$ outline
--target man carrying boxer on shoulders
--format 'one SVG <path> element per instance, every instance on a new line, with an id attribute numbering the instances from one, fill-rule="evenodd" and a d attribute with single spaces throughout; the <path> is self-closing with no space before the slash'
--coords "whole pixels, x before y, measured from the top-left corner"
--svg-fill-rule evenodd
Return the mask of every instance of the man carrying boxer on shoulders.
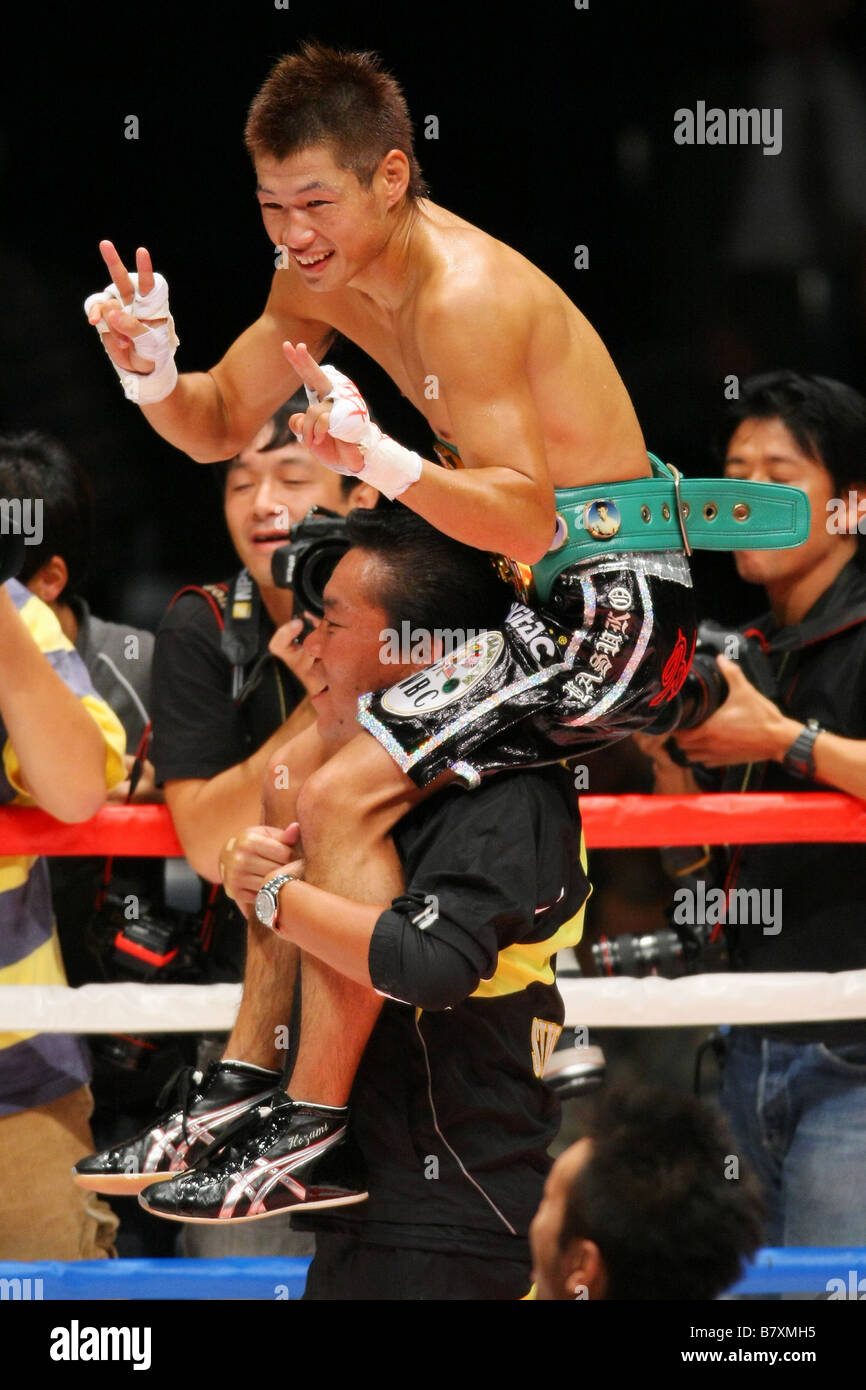
<path id="1" fill-rule="evenodd" d="M 158 433 L 202 463 L 235 453 L 301 380 L 312 404 L 291 426 L 324 465 L 356 474 L 454 539 L 491 552 L 519 594 L 504 626 L 389 690 L 360 696 L 358 719 L 365 729 L 316 771 L 315 732 L 307 731 L 277 758 L 303 786 L 296 802 L 308 882 L 363 904 L 387 901 L 400 870 L 389 831 L 433 786 L 458 779 L 474 788 L 484 773 L 582 755 L 653 723 L 683 682 L 694 640 L 695 621 L 686 551 L 690 546 L 791 545 L 805 535 L 803 515 L 791 520 L 794 500 L 752 494 L 751 506 L 723 482 L 680 484 L 677 473 L 648 454 L 629 396 L 599 335 L 559 288 L 518 253 L 429 200 L 413 150 L 410 119 L 400 89 L 374 57 L 308 45 L 278 62 L 251 106 L 246 129 L 266 231 L 284 257 L 263 313 L 210 372 L 177 375 L 167 287 L 141 248 L 134 283 L 110 242 L 101 246 L 114 283 L 86 304 L 130 399 L 137 401 Z M 371 423 L 359 389 L 322 360 L 337 331 L 353 341 L 382 366 L 430 424 L 442 467 L 387 438 Z M 303 966 L 320 974 L 317 998 L 340 1010 L 360 1039 L 370 1034 L 382 997 L 341 941 L 322 938 Z M 343 1106 L 355 1072 L 323 1060 L 320 1094 L 298 1098 Z M 270 926 L 289 908 L 289 882 L 274 892 Z M 302 1029 L 316 1027 L 305 1010 Z"/>

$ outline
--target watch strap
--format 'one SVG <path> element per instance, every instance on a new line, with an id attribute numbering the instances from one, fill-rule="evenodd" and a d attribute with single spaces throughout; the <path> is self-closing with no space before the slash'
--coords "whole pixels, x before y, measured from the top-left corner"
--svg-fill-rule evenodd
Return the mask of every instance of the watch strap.
<path id="1" fill-rule="evenodd" d="M 299 876 L 286 872 L 280 872 L 264 883 L 259 891 L 264 894 L 271 900 L 273 907 L 273 914 L 270 924 L 263 923 L 272 927 L 276 924 L 278 913 L 278 903 L 279 893 L 284 884 L 296 880 Z M 256 915 L 259 921 L 263 920 L 256 909 Z"/>
<path id="2" fill-rule="evenodd" d="M 809 719 L 804 728 L 786 752 L 782 760 L 782 765 L 793 775 L 802 779 L 815 779 L 816 773 L 813 751 L 815 740 L 823 730 L 816 719 Z"/>

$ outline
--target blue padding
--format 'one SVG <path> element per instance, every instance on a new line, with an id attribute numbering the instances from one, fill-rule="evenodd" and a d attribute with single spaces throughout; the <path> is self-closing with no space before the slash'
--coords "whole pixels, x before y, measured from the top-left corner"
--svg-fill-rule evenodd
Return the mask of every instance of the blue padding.
<path id="1" fill-rule="evenodd" d="M 75 1262 L 0 1263 L 0 1299 L 89 1300 L 126 1298 L 145 1300 L 243 1299 L 294 1300 L 302 1296 L 310 1262 L 308 1258 L 260 1258 L 103 1260 Z M 762 1249 L 742 1280 L 728 1291 L 728 1295 L 758 1296 L 783 1292 L 827 1293 L 830 1279 L 842 1280 L 831 1292 L 856 1298 L 861 1278 L 866 1295 L 866 1248 L 788 1248 Z"/>
<path id="2" fill-rule="evenodd" d="M 729 1294 L 755 1295 L 785 1292 L 827 1292 L 830 1279 L 842 1279 L 847 1290 L 853 1272 L 855 1285 L 861 1278 L 866 1280 L 866 1248 L 806 1247 L 787 1247 L 783 1248 L 765 1248 L 759 1251 L 743 1279 L 729 1290 Z"/>
<path id="3" fill-rule="evenodd" d="M 0 1284 L 0 1299 L 16 1298 L 54 1300 L 93 1300 L 122 1298 L 183 1300 L 188 1299 L 299 1299 L 304 1290 L 310 1258 L 255 1258 L 189 1259 L 111 1259 L 75 1262 L 56 1261 L 25 1263 L 0 1262 L 0 1280 L 20 1280 L 20 1284 Z"/>

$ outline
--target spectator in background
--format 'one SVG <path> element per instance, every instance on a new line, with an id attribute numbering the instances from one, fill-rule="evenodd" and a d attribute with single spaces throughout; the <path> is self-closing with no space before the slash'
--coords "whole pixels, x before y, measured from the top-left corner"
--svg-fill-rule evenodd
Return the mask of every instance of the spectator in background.
<path id="1" fill-rule="evenodd" d="M 755 1178 L 731 1164 L 733 1142 L 718 1114 L 702 1102 L 658 1088 L 643 1087 L 628 1091 L 616 1089 L 603 1093 L 587 1135 L 560 1155 L 547 1178 L 543 1197 L 530 1229 L 537 1300 L 709 1300 L 717 1298 L 741 1276 L 743 1264 L 761 1246 L 762 1212 Z"/>
<path id="2" fill-rule="evenodd" d="M 27 546 L 19 580 L 52 609 L 64 633 L 84 661 L 93 686 L 123 723 L 127 740 L 126 768 L 130 769 L 135 751 L 147 723 L 154 638 L 150 632 L 94 617 L 81 593 L 87 574 L 93 544 L 92 489 L 89 479 L 62 443 L 41 431 L 32 430 L 0 437 L 0 495 L 38 498 L 41 502 L 41 543 Z M 148 764 L 137 789 L 136 800 L 161 799 L 154 790 L 152 765 Z M 113 800 L 124 798 L 123 784 L 112 793 Z"/>
<path id="3" fill-rule="evenodd" d="M 653 759 L 656 791 L 675 795 L 704 790 L 790 792 L 833 788 L 866 798 L 866 577 L 861 566 L 866 537 L 857 529 L 866 470 L 866 398 L 837 381 L 780 370 L 746 381 L 729 411 L 724 471 L 729 477 L 801 487 L 811 500 L 811 534 L 800 548 L 735 554 L 739 576 L 765 589 L 771 609 L 733 637 L 732 655 L 746 636 L 763 649 L 777 686 L 774 700 L 758 692 L 736 662 L 717 657 L 727 690 L 719 709 L 697 727 L 674 735 L 679 751 L 698 767 L 699 777 L 672 761 L 660 739 L 637 740 Z M 769 1210 L 769 1245 L 854 1245 L 866 1242 L 866 1019 L 732 1027 L 727 1036 L 722 1098 L 739 1147 L 764 1184 Z M 772 920 L 762 920 L 763 910 L 724 926 L 732 969 L 756 972 L 852 970 L 866 967 L 862 911 L 866 889 L 866 844 L 755 844 L 725 848 L 693 847 L 667 853 L 671 871 L 695 903 L 714 886 L 747 891 L 745 901 L 770 899 Z"/>
<path id="4" fill-rule="evenodd" d="M 18 580 L 52 609 L 66 638 L 72 643 L 86 667 L 94 690 L 104 699 L 123 725 L 126 737 L 125 769 L 129 772 L 149 719 L 151 665 L 154 645 L 154 634 L 123 623 L 109 623 L 92 615 L 82 594 L 93 546 L 92 495 L 91 481 L 62 442 L 38 430 L 0 436 L 0 496 L 39 499 L 41 507 L 41 538 L 38 544 L 27 544 Z M 51 861 L 51 876 L 65 966 L 72 985 L 93 979 L 93 962 L 88 956 L 85 933 L 103 860 L 63 857 Z M 161 800 L 163 795 L 155 789 L 152 763 L 146 760 L 134 797 L 135 802 Z M 130 787 L 126 780 L 110 791 L 109 800 L 124 801 Z"/>
<path id="5" fill-rule="evenodd" d="M 111 623 L 94 616 L 82 594 L 93 549 L 93 497 L 90 479 L 62 443 L 38 430 L 0 437 L 0 496 L 40 499 L 41 540 L 24 547 L 24 561 L 17 578 L 49 606 L 84 663 L 93 686 L 122 723 L 126 736 L 125 768 L 129 772 L 149 721 L 153 634 L 124 623 Z M 149 1111 L 170 1075 L 188 1059 L 188 1039 L 166 1035 L 147 1038 L 98 1034 L 88 1038 L 93 1068 L 92 1087 L 95 1105 L 92 1124 L 96 1144 L 103 1145 L 142 1121 L 142 1110 Z M 130 978 L 118 969 L 114 942 L 118 923 L 106 915 L 100 927 L 95 911 L 105 877 L 106 859 L 92 856 L 65 856 L 48 859 L 56 924 L 67 978 L 72 985 Z M 143 913 L 164 903 L 165 860 L 118 858 L 111 860 L 110 890 L 128 904 L 131 893 Z M 123 1256 L 169 1255 L 172 1246 L 131 1202 L 122 1204 L 118 1249 Z M 162 801 L 162 793 L 155 788 L 152 763 L 146 757 L 133 801 Z M 125 802 L 130 786 L 128 778 L 110 791 L 108 800 Z"/>
<path id="6" fill-rule="evenodd" d="M 91 1146 L 89 1064 L 83 1040 L 69 1034 L 0 1033 L 0 1260 L 88 1259 L 111 1255 L 117 1221 L 108 1207 L 75 1189 L 68 1169 Z M 49 609 L 14 578 L 0 586 L 0 740 L 2 744 L 0 804 L 37 805 L 63 821 L 86 821 L 100 808 L 108 789 L 123 779 L 124 734 L 119 722 L 92 687 L 80 659 Z M 0 985 L 66 983 L 52 914 L 46 860 L 24 855 L 0 859 Z"/>

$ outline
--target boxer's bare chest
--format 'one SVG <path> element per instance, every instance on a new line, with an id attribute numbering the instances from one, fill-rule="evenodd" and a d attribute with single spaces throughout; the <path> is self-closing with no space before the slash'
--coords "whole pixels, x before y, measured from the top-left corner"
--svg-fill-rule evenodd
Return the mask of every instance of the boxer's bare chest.
<path id="1" fill-rule="evenodd" d="M 331 316 L 332 326 L 358 346 L 384 370 L 401 392 L 426 419 L 433 433 L 444 438 L 452 438 L 448 412 L 440 390 L 440 377 L 431 361 L 426 361 L 419 346 L 417 319 L 412 305 L 396 316 L 384 315 L 377 307 L 362 302 L 336 308 Z"/>
<path id="2" fill-rule="evenodd" d="M 550 479 L 558 487 L 638 475 L 649 471 L 642 436 L 626 391 L 598 335 L 556 286 L 508 247 L 478 258 L 478 278 L 485 284 L 498 284 L 504 303 L 518 302 L 523 306 L 519 320 L 502 310 L 500 330 L 495 306 L 484 305 L 486 330 L 492 338 L 491 355 L 496 357 L 503 335 L 515 339 L 508 370 L 521 398 L 532 397 L 531 428 L 541 427 Z M 460 448 L 456 422 L 449 415 L 446 386 L 455 379 L 455 366 L 429 348 L 431 339 L 440 339 L 442 259 L 438 253 L 430 258 L 428 273 L 417 276 L 417 286 L 393 309 L 352 287 L 295 302 L 291 308 L 331 326 L 375 360 L 427 421 L 432 433 Z M 461 396 L 488 403 L 502 390 L 502 382 L 491 379 L 488 358 L 481 352 L 461 356 L 459 374 Z M 474 251 L 462 243 L 449 247 L 452 262 Z M 431 315 L 437 331 L 431 333 Z"/>

